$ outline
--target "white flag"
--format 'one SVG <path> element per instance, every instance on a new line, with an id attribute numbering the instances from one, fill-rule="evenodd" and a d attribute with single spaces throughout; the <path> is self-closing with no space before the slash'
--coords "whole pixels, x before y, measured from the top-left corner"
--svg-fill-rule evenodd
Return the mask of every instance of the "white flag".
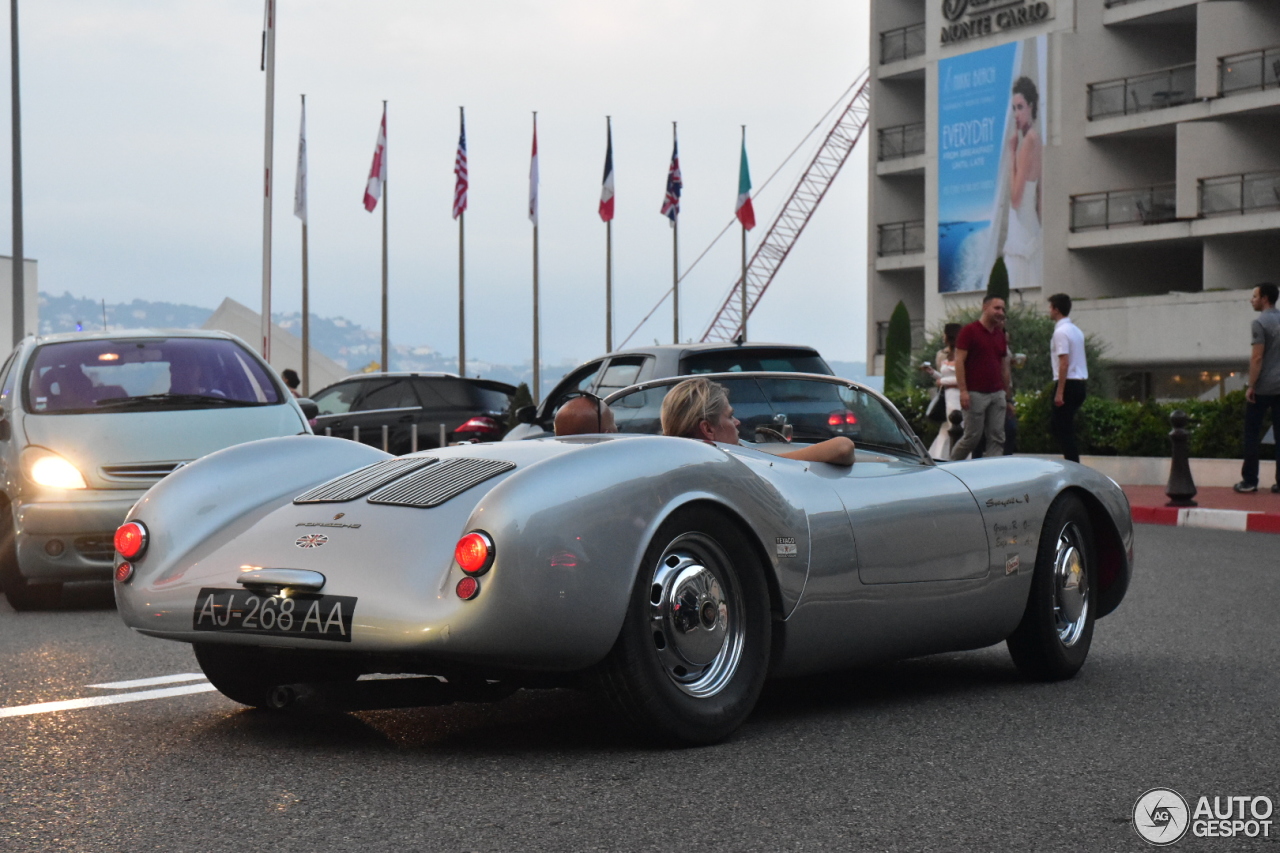
<path id="1" fill-rule="evenodd" d="M 305 128 L 305 95 L 302 104 L 302 113 L 298 149 L 294 204 L 294 215 L 307 224 L 307 166 Z"/>

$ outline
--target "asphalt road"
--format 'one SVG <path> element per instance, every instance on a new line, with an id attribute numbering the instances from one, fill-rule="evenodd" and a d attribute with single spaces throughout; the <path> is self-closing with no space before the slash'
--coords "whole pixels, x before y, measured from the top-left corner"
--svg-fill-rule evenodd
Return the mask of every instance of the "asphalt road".
<path id="1" fill-rule="evenodd" d="M 1070 682 L 1043 686 L 1020 681 L 1003 647 L 920 659 L 833 676 L 770 684 L 755 715 L 731 740 L 716 747 L 675 751 L 649 748 L 617 728 L 604 705 L 572 691 L 523 691 L 499 703 L 300 719 L 247 710 L 212 692 L 0 718 L 0 851 L 399 851 L 648 850 L 1089 851 L 1149 849 L 1129 824 L 1134 802 L 1147 789 L 1170 786 L 1188 798 L 1242 795 L 1280 798 L 1280 729 L 1276 726 L 1280 536 L 1138 526 L 1136 579 L 1122 608 L 1100 623 L 1083 673 Z M 0 708 L 166 688 L 97 688 L 90 685 L 199 671 L 187 646 L 140 637 L 125 629 L 99 591 L 80 590 L 67 610 L 16 614 L 0 602 Z M 1174 849 L 1280 851 L 1280 809 L 1269 839 L 1184 838 Z"/>

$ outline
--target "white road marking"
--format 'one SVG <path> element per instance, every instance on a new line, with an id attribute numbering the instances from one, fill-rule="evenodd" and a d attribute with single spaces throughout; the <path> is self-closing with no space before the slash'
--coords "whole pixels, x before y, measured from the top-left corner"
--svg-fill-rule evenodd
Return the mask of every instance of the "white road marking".
<path id="1" fill-rule="evenodd" d="M 141 701 L 214 691 L 216 688 L 211 684 L 203 683 L 95 697 L 0 708 L 0 718 L 47 713 L 106 705 Z"/>
<path id="2" fill-rule="evenodd" d="M 178 673 L 178 674 L 116 682 L 86 685 L 90 688 L 109 689 L 126 689 L 155 686 L 174 683 L 205 680 L 206 676 L 202 673 Z"/>

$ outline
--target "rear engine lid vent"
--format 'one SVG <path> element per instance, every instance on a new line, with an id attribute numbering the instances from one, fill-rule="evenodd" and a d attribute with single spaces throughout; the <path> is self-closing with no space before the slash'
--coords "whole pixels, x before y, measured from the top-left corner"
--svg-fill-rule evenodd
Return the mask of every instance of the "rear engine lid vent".
<path id="1" fill-rule="evenodd" d="M 367 494 L 409 473 L 437 462 L 435 457 L 404 457 L 379 462 L 349 473 L 309 490 L 293 500 L 294 504 L 337 502 L 347 502 Z"/>
<path id="2" fill-rule="evenodd" d="M 498 460 L 467 458 L 445 460 L 442 464 L 420 472 L 381 489 L 369 496 L 369 503 L 425 508 L 438 506 L 476 485 L 484 481 L 516 467 L 515 463 Z"/>

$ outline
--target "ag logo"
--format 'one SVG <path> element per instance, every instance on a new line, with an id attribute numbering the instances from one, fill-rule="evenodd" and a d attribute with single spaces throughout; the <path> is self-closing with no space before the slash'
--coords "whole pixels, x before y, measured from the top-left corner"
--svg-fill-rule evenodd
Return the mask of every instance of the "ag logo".
<path id="1" fill-rule="evenodd" d="M 1155 788 L 1144 793 L 1135 804 L 1132 818 L 1135 829 L 1144 840 L 1156 846 L 1168 846 L 1178 841 L 1186 834 L 1189 824 L 1189 810 L 1185 799 L 1173 789 Z"/>
<path id="2" fill-rule="evenodd" d="M 329 541 L 327 536 L 320 534 L 308 534 L 298 538 L 295 542 L 296 546 L 303 549 L 309 549 L 321 547 Z"/>
<path id="3" fill-rule="evenodd" d="M 944 0 L 942 7 L 942 14 L 948 20 L 953 22 L 959 19 L 967 9 L 970 0 Z"/>

